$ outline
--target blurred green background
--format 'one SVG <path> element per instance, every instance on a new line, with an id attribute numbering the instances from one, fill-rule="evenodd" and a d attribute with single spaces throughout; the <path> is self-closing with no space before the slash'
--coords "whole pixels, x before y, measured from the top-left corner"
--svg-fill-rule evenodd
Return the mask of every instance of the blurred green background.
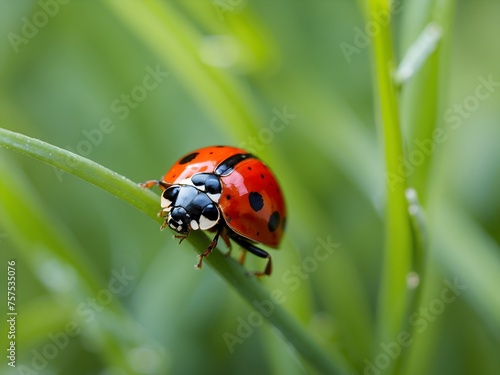
<path id="1" fill-rule="evenodd" d="M 203 1 L 62 0 L 16 1 L 0 0 L 0 126 L 76 152 L 135 181 L 160 178 L 177 158 L 196 148 L 212 144 L 229 144 L 248 148 L 271 166 L 283 186 L 289 212 L 288 231 L 280 251 L 272 251 L 275 268 L 271 277 L 261 280 L 266 288 L 283 292 L 283 305 L 327 348 L 337 348 L 354 373 L 382 374 L 395 359 L 400 363 L 395 374 L 500 374 L 500 146 L 500 45 L 499 1 L 403 1 L 395 14 L 393 29 L 398 62 L 428 23 L 441 14 L 443 38 L 423 69 L 401 87 L 400 102 L 406 160 L 401 162 L 403 172 L 419 195 L 418 216 L 426 257 L 419 298 L 406 317 L 407 346 L 377 339 L 377 300 L 383 271 L 385 184 L 382 140 L 373 86 L 371 38 L 367 36 L 363 1 L 265 1 L 225 0 Z M 0 153 L 0 209 L 1 307 L 5 314 L 7 259 L 17 260 L 17 370 L 9 367 L 4 354 L 0 374 L 251 374 L 255 373 L 298 374 L 315 372 L 272 328 L 253 317 L 252 310 L 210 266 L 194 271 L 195 253 L 174 240 L 170 231 L 159 232 L 157 223 L 102 190 L 40 162 L 2 149 Z M 324 241 L 339 244 L 335 251 L 319 261 L 314 250 Z M 247 269 L 260 269 L 264 264 L 249 255 Z M 5 355 L 8 340 L 4 321 L 0 341 Z"/>

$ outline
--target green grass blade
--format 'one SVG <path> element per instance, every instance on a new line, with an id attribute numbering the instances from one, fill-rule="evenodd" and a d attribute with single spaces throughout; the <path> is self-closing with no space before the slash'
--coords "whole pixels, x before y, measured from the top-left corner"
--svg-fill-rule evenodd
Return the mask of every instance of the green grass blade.
<path id="1" fill-rule="evenodd" d="M 395 67 L 390 22 L 383 24 L 378 21 L 377 16 L 381 14 L 390 15 L 390 1 L 370 0 L 370 11 L 371 21 L 379 26 L 380 32 L 374 34 L 373 40 L 376 78 L 376 98 L 380 111 L 385 153 L 385 164 L 387 181 L 386 230 L 386 240 L 383 267 L 383 277 L 380 289 L 378 319 L 379 341 L 386 342 L 395 338 L 402 327 L 407 305 L 407 295 L 406 278 L 410 268 L 412 252 L 411 239 L 405 194 L 406 184 L 406 178 L 398 172 L 400 159 L 404 157 L 402 144 L 396 88 L 393 77 Z"/>

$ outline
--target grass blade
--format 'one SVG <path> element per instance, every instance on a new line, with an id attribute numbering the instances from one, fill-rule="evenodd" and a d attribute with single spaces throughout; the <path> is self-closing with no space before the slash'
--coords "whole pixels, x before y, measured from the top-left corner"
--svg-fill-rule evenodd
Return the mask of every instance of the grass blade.
<path id="1" fill-rule="evenodd" d="M 377 104 L 380 108 L 385 155 L 385 163 L 387 182 L 386 231 L 385 229 L 386 240 L 383 267 L 383 277 L 379 297 L 378 323 L 379 341 L 386 342 L 394 339 L 402 327 L 408 301 L 407 296 L 406 278 L 410 269 L 412 248 L 405 192 L 407 179 L 398 172 L 400 160 L 404 157 L 395 82 L 393 76 L 395 65 L 391 32 L 389 21 L 384 25 L 378 21 L 378 15 L 383 14 L 390 18 L 390 1 L 372 0 L 369 3 L 371 21 L 379 26 L 380 32 L 374 34 L 373 38 L 376 84 L 376 92 Z"/>

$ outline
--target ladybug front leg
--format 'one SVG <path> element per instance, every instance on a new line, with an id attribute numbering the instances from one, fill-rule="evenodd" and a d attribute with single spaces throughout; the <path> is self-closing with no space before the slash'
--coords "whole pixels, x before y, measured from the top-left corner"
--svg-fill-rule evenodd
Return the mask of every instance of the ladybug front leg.
<path id="1" fill-rule="evenodd" d="M 167 210 L 163 208 L 157 213 L 158 218 L 159 217 L 166 217 L 168 214 L 168 210 Z M 168 223 L 167 219 L 165 219 L 165 220 L 160 227 L 161 232 L 162 231 L 167 227 Z"/>
<path id="2" fill-rule="evenodd" d="M 179 239 L 179 244 L 181 244 L 183 240 L 189 236 L 189 231 L 186 233 L 174 235 L 174 238 Z M 166 227 L 167 223 L 166 220 L 164 224 Z"/>
<path id="3" fill-rule="evenodd" d="M 214 237 L 212 241 L 205 251 L 202 254 L 198 255 L 199 261 L 195 266 L 195 268 L 200 269 L 201 269 L 203 260 L 204 258 L 208 257 L 213 250 L 216 246 L 218 242 L 219 234 L 220 236 L 221 232 L 219 229 Z"/>
<path id="4" fill-rule="evenodd" d="M 149 180 L 142 183 L 138 183 L 139 187 L 143 188 L 147 188 L 149 189 L 155 186 L 161 186 L 159 187 L 163 190 L 167 189 L 170 185 L 160 180 Z"/>

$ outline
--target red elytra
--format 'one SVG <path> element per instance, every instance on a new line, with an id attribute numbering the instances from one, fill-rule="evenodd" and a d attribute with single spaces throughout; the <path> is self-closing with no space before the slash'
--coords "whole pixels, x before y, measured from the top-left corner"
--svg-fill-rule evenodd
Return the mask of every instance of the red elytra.
<path id="1" fill-rule="evenodd" d="M 200 257 L 197 268 L 201 267 L 203 258 L 208 256 L 217 243 L 219 235 L 230 245 L 229 237 L 245 249 L 260 257 L 269 259 L 264 272 L 255 272 L 256 275 L 270 275 L 272 270 L 271 256 L 266 252 L 253 244 L 260 243 L 275 248 L 279 245 L 285 228 L 286 220 L 286 209 L 282 193 L 274 175 L 267 166 L 253 155 L 242 149 L 228 146 L 211 146 L 196 150 L 180 158 L 163 177 L 161 181 L 148 181 L 141 185 L 147 188 L 157 184 L 162 188 L 161 214 L 167 218 L 161 228 L 168 226 L 178 233 L 177 238 L 185 239 L 191 230 L 202 230 L 217 231 L 213 241 Z M 242 253 L 241 263 L 245 259 Z"/>

